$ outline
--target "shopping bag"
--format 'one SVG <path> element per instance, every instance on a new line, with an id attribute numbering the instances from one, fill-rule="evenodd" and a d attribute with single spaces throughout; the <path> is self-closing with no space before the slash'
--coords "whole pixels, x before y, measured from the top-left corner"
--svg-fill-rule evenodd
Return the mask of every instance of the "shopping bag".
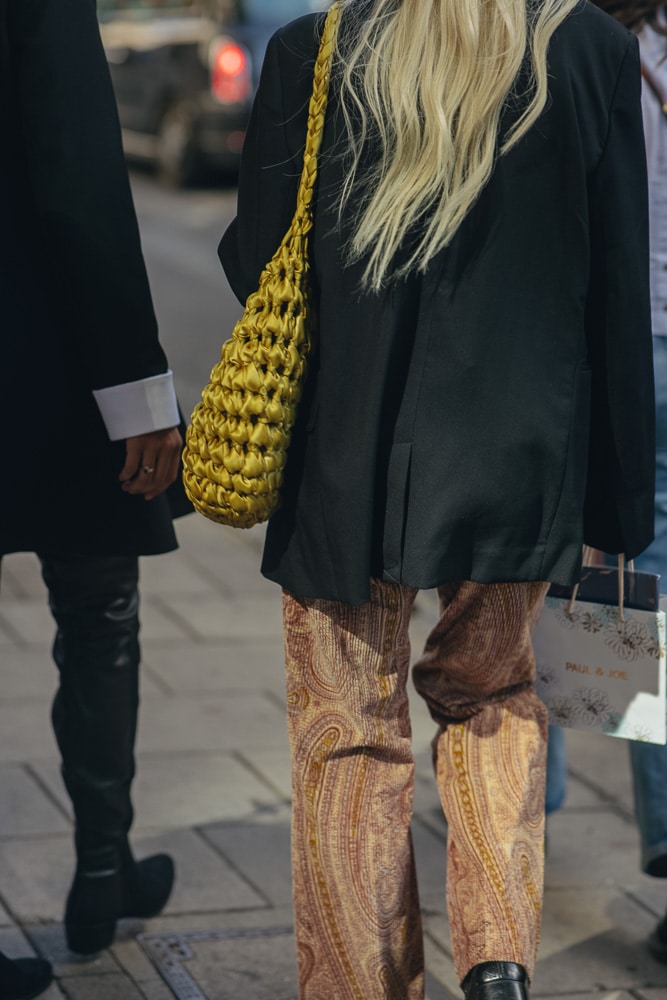
<path id="1" fill-rule="evenodd" d="M 551 587 L 533 633 L 533 644 L 537 666 L 536 689 L 548 710 L 550 724 L 579 730 L 594 731 L 621 738 L 659 744 L 667 743 L 666 710 L 666 641 L 667 597 L 659 597 L 657 575 L 600 567 L 584 567 L 578 591 L 573 595 L 557 587 Z"/>

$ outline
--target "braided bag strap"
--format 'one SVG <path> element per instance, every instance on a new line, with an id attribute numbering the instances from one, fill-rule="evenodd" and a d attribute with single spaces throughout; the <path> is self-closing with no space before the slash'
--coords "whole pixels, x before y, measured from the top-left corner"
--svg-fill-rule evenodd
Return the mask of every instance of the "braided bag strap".
<path id="1" fill-rule="evenodd" d="M 327 14 L 314 69 L 313 86 L 309 106 L 306 141 L 303 159 L 303 166 L 297 196 L 297 204 L 292 223 L 283 242 L 286 245 L 306 235 L 313 226 L 312 202 L 318 171 L 318 156 L 322 142 L 328 99 L 329 85 L 337 28 L 340 17 L 340 8 L 338 3 L 334 3 Z"/>
<path id="2" fill-rule="evenodd" d="M 308 366 L 316 320 L 309 279 L 308 234 L 313 224 L 312 201 L 327 104 L 328 91 L 339 11 L 335 3 L 327 16 L 314 69 L 304 159 L 293 220 L 278 249 L 260 275 L 258 289 L 248 297 L 243 315 L 222 348 L 222 357 L 214 369 L 190 420 L 183 455 L 183 478 L 186 494 L 199 512 L 217 522 L 246 529 L 264 521 L 279 507 L 285 464 Z"/>

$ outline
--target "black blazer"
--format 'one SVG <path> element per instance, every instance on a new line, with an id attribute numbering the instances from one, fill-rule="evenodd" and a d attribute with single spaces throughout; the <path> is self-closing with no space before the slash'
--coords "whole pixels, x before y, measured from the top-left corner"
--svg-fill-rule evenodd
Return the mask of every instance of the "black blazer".
<path id="1" fill-rule="evenodd" d="M 176 548 L 171 513 L 189 510 L 179 484 L 171 493 L 173 508 L 164 496 L 150 502 L 122 493 L 117 478 L 124 461 L 124 442 L 110 443 L 91 390 L 137 380 L 167 371 L 168 365 L 160 345 L 122 150 L 114 97 L 97 26 L 95 0 L 0 0 L 0 316 L 1 321 L 0 418 L 6 435 L 0 492 L 0 553 L 19 550 L 66 551 L 97 554 L 150 553 Z"/>
<path id="2" fill-rule="evenodd" d="M 283 507 L 269 523 L 262 571 L 294 593 L 355 603 L 366 601 L 370 574 L 423 589 L 462 578 L 484 582 L 534 580 L 571 582 L 578 572 L 582 542 L 633 557 L 651 541 L 653 524 L 654 416 L 649 298 L 646 173 L 640 101 L 640 74 L 636 39 L 592 5 L 582 1 L 554 34 L 549 53 L 550 104 L 527 136 L 497 164 L 493 176 L 449 247 L 442 251 L 425 276 L 392 286 L 380 296 L 358 294 L 360 267 L 346 267 L 335 217 L 343 167 L 336 153 L 343 129 L 334 94 L 327 114 L 312 251 L 319 296 L 318 352 L 289 459 Z M 243 302 L 288 225 L 294 208 L 320 18 L 313 14 L 280 30 L 269 46 L 242 162 L 237 218 L 221 240 L 220 257 L 233 289 Z"/>

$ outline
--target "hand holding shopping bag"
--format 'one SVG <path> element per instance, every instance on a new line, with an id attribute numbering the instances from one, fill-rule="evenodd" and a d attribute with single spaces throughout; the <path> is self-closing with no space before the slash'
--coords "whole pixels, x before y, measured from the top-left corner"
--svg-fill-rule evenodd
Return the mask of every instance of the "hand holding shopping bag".
<path id="1" fill-rule="evenodd" d="M 658 595 L 658 576 L 626 569 L 621 555 L 618 569 L 584 566 L 579 586 L 570 594 L 560 587 L 552 586 L 532 635 L 537 667 L 536 689 L 549 710 L 549 724 L 582 730 L 595 731 L 626 739 L 662 744 L 667 742 L 666 719 L 666 658 L 665 654 L 667 598 Z"/>

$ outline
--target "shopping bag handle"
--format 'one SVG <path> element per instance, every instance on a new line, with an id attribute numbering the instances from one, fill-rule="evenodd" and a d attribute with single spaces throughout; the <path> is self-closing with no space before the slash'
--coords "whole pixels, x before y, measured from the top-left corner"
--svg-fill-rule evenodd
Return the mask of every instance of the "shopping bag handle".
<path id="1" fill-rule="evenodd" d="M 625 554 L 618 554 L 618 619 L 621 623 L 624 619 L 623 607 L 625 599 Z M 579 589 L 580 583 L 576 582 L 571 595 L 568 607 L 568 614 L 572 614 Z M 592 553 L 594 550 L 588 546 L 584 546 L 583 551 L 582 566 L 591 565 Z M 627 561 L 627 567 L 630 572 L 634 572 L 634 560 Z"/>

